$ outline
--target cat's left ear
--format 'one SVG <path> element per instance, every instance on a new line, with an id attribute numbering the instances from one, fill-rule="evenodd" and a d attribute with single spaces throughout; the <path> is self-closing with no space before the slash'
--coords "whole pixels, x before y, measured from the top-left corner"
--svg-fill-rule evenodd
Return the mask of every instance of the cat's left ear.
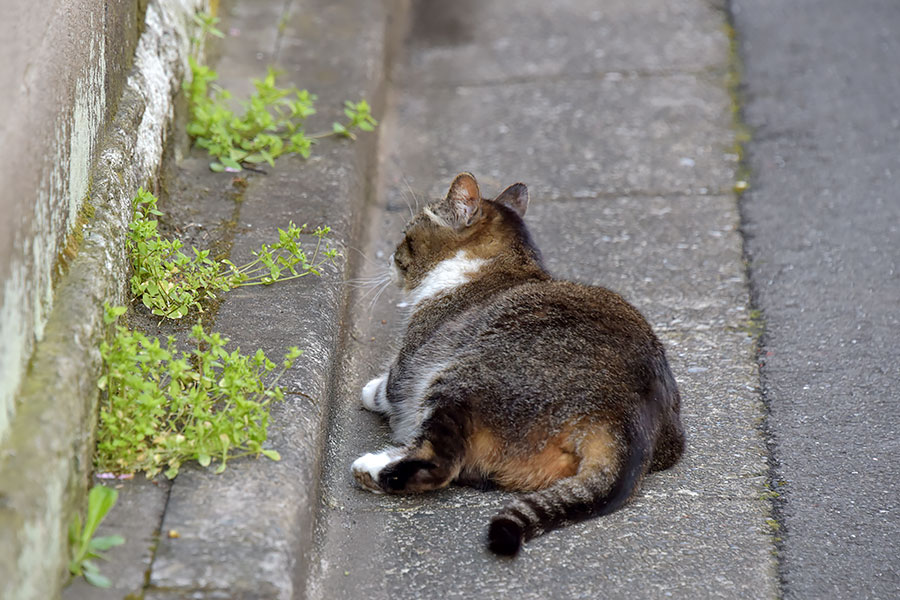
<path id="1" fill-rule="evenodd" d="M 450 209 L 457 227 L 462 228 L 472 225 L 481 215 L 482 209 L 482 200 L 476 178 L 470 173 L 464 172 L 456 176 L 451 185 L 446 198 L 450 205 Z"/>
<path id="2" fill-rule="evenodd" d="M 527 187 L 522 183 L 515 183 L 507 188 L 496 197 L 493 202 L 503 205 L 511 209 L 519 215 L 519 217 L 524 217 L 528 205 L 529 197 Z"/>

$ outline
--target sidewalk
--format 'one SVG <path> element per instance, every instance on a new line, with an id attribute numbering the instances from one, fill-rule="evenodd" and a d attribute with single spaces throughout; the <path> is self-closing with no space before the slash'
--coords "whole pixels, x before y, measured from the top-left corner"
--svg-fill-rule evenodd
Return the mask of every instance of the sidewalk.
<path id="1" fill-rule="evenodd" d="M 110 530 L 140 521 L 122 554 L 143 557 L 107 569 L 124 574 L 112 592 L 73 587 L 64 598 L 121 598 L 130 592 L 147 599 L 202 598 L 587 598 L 658 597 L 774 598 L 777 594 L 769 502 L 761 499 L 767 468 L 753 350 L 735 196 L 732 122 L 724 81 L 729 53 L 724 14 L 701 0 L 593 3 L 586 0 L 386 3 L 262 0 L 238 3 L 221 26 L 241 33 L 225 41 L 218 67 L 224 86 L 261 74 L 272 61 L 287 72 L 283 78 L 318 94 L 322 123 L 331 123 L 327 107 L 365 96 L 382 120 L 377 134 L 351 144 L 326 140 L 309 161 L 283 159 L 266 175 L 250 175 L 242 200 L 228 205 L 235 215 L 233 259 L 241 258 L 286 220 L 331 225 L 339 242 L 363 251 L 374 263 L 362 263 L 351 249 L 328 277 L 230 293 L 218 312 L 215 327 L 245 349 L 260 347 L 273 356 L 296 344 L 307 352 L 288 376 L 289 399 L 273 414 L 270 441 L 283 460 L 235 460 L 221 476 L 197 467 L 184 468 L 169 490 L 138 481 L 125 483 L 124 502 L 106 525 Z M 458 488 L 420 497 L 378 497 L 356 489 L 347 472 L 354 457 L 387 444 L 387 427 L 358 406 L 358 389 L 387 362 L 397 334 L 393 289 L 375 304 L 337 284 L 348 277 L 370 276 L 390 253 L 412 204 L 443 193 L 455 172 L 473 171 L 488 195 L 517 180 L 529 185 L 532 201 L 526 218 L 553 273 L 617 290 L 641 309 L 663 338 L 682 391 L 689 450 L 676 468 L 648 477 L 636 502 L 608 517 L 558 531 L 528 543 L 515 562 L 497 560 L 484 549 L 485 524 L 507 496 Z M 180 163 L 181 178 L 201 204 L 227 199 L 231 179 L 205 173 L 202 158 Z M 405 21 L 402 47 L 392 53 L 392 41 Z M 214 228 L 200 211 L 188 218 Z"/>
<path id="2" fill-rule="evenodd" d="M 507 2 L 413 5 L 410 32 L 392 73 L 394 84 L 382 126 L 377 207 L 366 255 L 388 256 L 408 214 L 406 203 L 441 195 L 456 171 L 472 170 L 488 196 L 517 181 L 528 183 L 532 200 L 526 219 L 553 273 L 617 289 L 640 308 L 663 337 L 683 394 L 688 451 L 673 470 L 649 476 L 637 501 L 613 515 L 557 531 L 528 543 L 513 563 L 498 560 L 483 547 L 487 523 L 507 495 L 458 488 L 418 497 L 377 497 L 353 488 L 346 471 L 353 458 L 387 444 L 387 429 L 376 416 L 358 410 L 359 387 L 383 368 L 393 340 L 396 296 L 383 298 L 369 315 L 361 298 L 354 301 L 349 345 L 351 366 L 342 382 L 331 424 L 316 568 L 306 590 L 309 598 L 700 598 L 774 598 L 777 591 L 768 502 L 761 499 L 767 469 L 752 336 L 748 335 L 748 300 L 733 187 L 736 157 L 729 154 L 734 137 L 724 81 L 729 53 L 724 14 L 699 1 L 659 2 Z"/>

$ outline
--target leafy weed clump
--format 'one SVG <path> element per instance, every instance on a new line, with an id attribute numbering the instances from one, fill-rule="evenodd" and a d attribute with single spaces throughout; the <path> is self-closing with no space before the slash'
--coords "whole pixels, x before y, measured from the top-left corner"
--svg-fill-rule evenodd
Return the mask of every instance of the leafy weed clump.
<path id="1" fill-rule="evenodd" d="M 299 227 L 290 222 L 286 229 L 278 229 L 278 242 L 263 245 L 254 254 L 254 261 L 238 266 L 228 260 L 215 260 L 209 257 L 209 251 L 191 247 L 187 253 L 182 252 L 183 245 L 178 239 L 165 239 L 159 234 L 157 216 L 163 214 L 156 208 L 157 198 L 141 188 L 133 201 L 135 212 L 126 242 L 133 269 L 130 285 L 132 294 L 156 315 L 172 319 L 180 319 L 192 309 L 202 312 L 202 300 L 214 300 L 218 294 L 237 287 L 253 285 L 264 285 L 311 275 L 320 275 L 323 265 L 339 256 L 337 250 L 330 248 L 326 238 L 330 231 L 329 227 L 319 227 L 310 232 L 305 224 Z M 316 240 L 311 256 L 303 248 L 300 238 L 309 234 Z"/>
<path id="2" fill-rule="evenodd" d="M 305 158 L 310 156 L 312 146 L 317 139 L 333 135 L 355 139 L 354 130 L 372 131 L 377 124 L 366 101 L 346 102 L 344 111 L 349 121 L 345 124 L 334 122 L 330 132 L 307 134 L 304 128 L 304 121 L 316 112 L 314 105 L 317 96 L 292 86 L 284 88 L 276 85 L 277 72 L 270 67 L 264 78 L 252 80 L 255 90 L 247 101 L 242 102 L 244 114 L 237 114 L 230 108 L 231 92 L 215 84 L 218 77 L 216 71 L 190 58 L 191 78 L 182 84 L 189 101 L 190 119 L 187 128 L 188 134 L 215 159 L 209 166 L 214 171 L 241 171 L 243 164 L 257 164 L 265 162 L 273 166 L 276 158 L 286 153 L 295 153 Z"/>
<path id="3" fill-rule="evenodd" d="M 207 333 L 199 323 L 192 328 L 190 337 L 193 347 L 190 351 L 177 351 L 173 336 L 164 341 L 117 324 L 113 341 L 101 344 L 104 372 L 98 384 L 106 393 L 100 404 L 100 423 L 95 467 L 100 471 L 119 473 L 145 472 L 150 478 L 162 471 L 168 478 L 174 478 L 183 462 L 194 460 L 207 467 L 214 459 L 220 461 L 216 472 L 224 471 L 228 459 L 249 455 L 263 455 L 277 461 L 280 457 L 277 452 L 262 446 L 266 440 L 271 402 L 283 400 L 284 392 L 277 384 L 279 378 L 302 353 L 297 347 L 289 348 L 276 374 L 277 365 L 260 350 L 251 356 L 243 355 L 239 349 L 226 350 L 229 340 L 216 333 Z M 106 306 L 106 324 L 113 324 L 126 308 Z"/>

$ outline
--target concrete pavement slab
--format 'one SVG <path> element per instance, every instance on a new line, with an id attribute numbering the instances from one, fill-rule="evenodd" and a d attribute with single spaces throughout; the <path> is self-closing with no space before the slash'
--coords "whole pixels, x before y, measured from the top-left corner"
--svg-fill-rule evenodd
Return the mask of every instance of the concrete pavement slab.
<path id="1" fill-rule="evenodd" d="M 336 347 L 337 316 L 341 311 L 340 282 L 348 252 L 334 265 L 324 268 L 322 277 L 309 277 L 275 286 L 242 288 L 232 291 L 215 313 L 215 330 L 231 338 L 232 344 L 250 352 L 259 347 L 276 362 L 288 346 L 299 345 L 306 353 L 279 381 L 287 393 L 286 401 L 273 407 L 267 447 L 276 448 L 283 458 L 278 463 L 263 459 L 237 459 L 220 476 L 191 464 L 183 467 L 171 490 L 164 519 L 158 522 L 160 540 L 148 579 L 147 598 L 210 597 L 289 598 L 309 552 L 303 537 L 311 532 L 311 510 L 316 505 L 318 459 L 332 363 Z M 216 228 L 216 217 L 233 212 L 228 243 L 231 258 L 239 264 L 251 259 L 251 251 L 277 237 L 277 229 L 292 220 L 315 226 L 326 223 L 334 228 L 333 242 L 346 245 L 352 220 L 351 199 L 362 199 L 362 173 L 366 170 L 357 163 L 359 147 L 340 141 L 320 146 L 318 158 L 309 162 L 285 158 L 267 176 L 249 176 L 248 186 L 235 205 L 215 184 L 204 193 L 177 183 L 191 177 L 208 184 L 205 160 L 185 160 L 175 187 L 192 198 L 189 204 L 175 208 L 181 219 L 199 219 L 195 232 L 181 230 L 182 235 L 197 237 Z M 315 173 L 319 176 L 298 184 L 297 173 Z M 190 168 L 202 169 L 199 179 Z"/>
<path id="2" fill-rule="evenodd" d="M 699 71 L 721 67 L 720 57 L 726 54 L 728 44 L 721 11 L 715 4 L 688 0 L 655 0 L 636 3 L 629 0 L 608 0 L 601 3 L 566 0 L 547 3 L 540 0 L 481 2 L 477 0 L 451 2 L 427 1 L 413 3 L 412 23 L 407 41 L 411 50 L 405 63 L 395 73 L 395 80 L 402 86 L 451 86 L 481 84 L 540 78 L 568 80 L 589 77 L 606 72 L 644 72 Z"/>
<path id="3" fill-rule="evenodd" d="M 179 538 L 162 538 L 149 582 L 152 589 L 250 594 L 260 598 L 292 597 L 295 581 L 307 559 L 316 497 L 322 429 L 337 338 L 345 255 L 336 265 L 325 269 L 321 278 L 311 276 L 280 285 L 241 288 L 231 292 L 217 313 L 216 329 L 244 349 L 262 348 L 274 361 L 290 346 L 299 346 L 305 354 L 280 382 L 288 393 L 285 402 L 274 406 L 268 444 L 282 455 L 279 463 L 264 459 L 235 461 L 221 476 L 202 468 L 187 468 L 174 483 L 161 531 L 179 530 Z M 320 159 L 309 164 L 299 159 L 285 159 L 267 176 L 254 179 L 245 192 L 231 256 L 239 265 L 251 258 L 251 251 L 277 237 L 276 227 L 284 227 L 290 219 L 313 226 L 328 224 L 334 228 L 336 242 L 347 244 L 352 211 L 351 199 L 362 199 L 363 171 L 353 167 L 356 147 L 339 142 L 321 148 Z M 316 174 L 308 182 L 297 179 L 297 173 Z"/>
<path id="4" fill-rule="evenodd" d="M 656 77 L 607 75 L 598 79 L 561 82 L 533 81 L 474 87 L 403 89 L 397 92 L 397 119 L 406 134 L 403 144 L 390 150 L 390 159 L 401 166 L 412 188 L 436 197 L 457 172 L 466 169 L 479 174 L 482 183 L 497 187 L 508 181 L 530 181 L 536 199 L 585 198 L 614 195 L 701 194 L 727 194 L 733 185 L 735 164 L 728 157 L 731 140 L 718 134 L 731 126 L 728 98 L 723 86 L 712 79 L 682 74 Z M 420 174 L 414 169 L 426 156 L 430 170 Z"/>
<path id="5" fill-rule="evenodd" d="M 435 506 L 426 499 L 419 499 L 417 506 L 378 511 L 336 510 L 324 545 L 328 562 L 323 565 L 321 588 L 313 590 L 313 597 L 343 598 L 502 597 L 541 598 L 703 597 L 708 598 L 772 598 L 774 562 L 759 562 L 755 557 L 770 550 L 765 535 L 760 529 L 767 514 L 759 502 L 732 500 L 714 503 L 688 495 L 657 492 L 651 482 L 641 498 L 612 516 L 559 530 L 530 542 L 514 561 L 497 559 L 485 549 L 486 528 L 492 514 L 502 505 L 503 493 L 481 493 L 492 500 L 479 507 Z"/>
<path id="6" fill-rule="evenodd" d="M 604 286 L 627 295 L 654 322 L 662 322 L 689 314 L 710 324 L 738 326 L 748 316 L 744 303 L 746 295 L 734 198 L 729 196 L 686 197 L 680 196 L 650 197 L 635 196 L 550 202 L 535 193 L 534 202 L 527 216 L 537 242 L 544 252 L 548 269 L 562 276 Z M 642 270 L 633 269 L 634 264 L 646 265 Z M 556 247 L 566 252 L 553 252 Z"/>

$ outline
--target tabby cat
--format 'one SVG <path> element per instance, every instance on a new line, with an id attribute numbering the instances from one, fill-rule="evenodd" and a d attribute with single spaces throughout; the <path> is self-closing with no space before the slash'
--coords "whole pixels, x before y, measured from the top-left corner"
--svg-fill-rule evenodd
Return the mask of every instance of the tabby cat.
<path id="1" fill-rule="evenodd" d="M 493 516 L 488 533 L 488 548 L 500 555 L 516 555 L 523 541 L 564 525 L 613 512 L 634 495 L 645 473 L 673 466 L 683 453 L 684 437 L 679 415 L 680 397 L 662 346 L 641 314 L 617 294 L 606 289 L 553 279 L 543 266 L 540 254 L 523 223 L 528 201 L 527 187 L 517 182 L 491 200 L 482 198 L 475 177 L 464 172 L 455 178 L 446 197 L 426 207 L 409 222 L 392 258 L 392 276 L 406 294 L 411 313 L 401 347 L 389 370 L 363 387 L 363 406 L 388 417 L 397 446 L 362 456 L 352 464 L 352 474 L 362 487 L 376 493 L 414 493 L 441 488 L 453 482 L 478 486 L 490 484 L 525 492 Z"/>

